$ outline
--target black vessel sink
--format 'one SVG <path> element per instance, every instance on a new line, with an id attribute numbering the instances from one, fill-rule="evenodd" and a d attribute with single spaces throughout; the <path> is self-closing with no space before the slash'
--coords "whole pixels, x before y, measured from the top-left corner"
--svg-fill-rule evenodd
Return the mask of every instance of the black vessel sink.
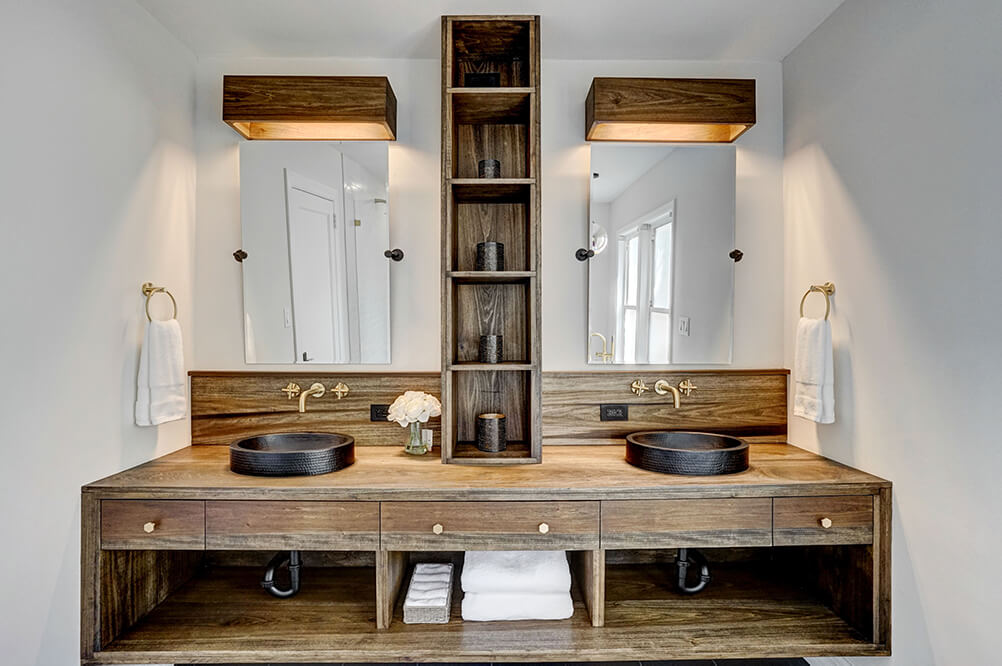
<path id="1" fill-rule="evenodd" d="M 261 435 L 235 442 L 230 446 L 230 469 L 236 473 L 260 476 L 300 476 L 324 474 L 342 469 L 355 462 L 355 446 L 353 437 L 339 434 L 319 433 L 282 433 Z"/>
<path id="2" fill-rule="evenodd" d="M 626 439 L 626 459 L 629 463 L 646 470 L 669 474 L 690 475 L 717 475 L 737 473 L 748 469 L 748 444 L 738 438 L 710 433 L 675 431 L 649 431 L 630 434 Z"/>

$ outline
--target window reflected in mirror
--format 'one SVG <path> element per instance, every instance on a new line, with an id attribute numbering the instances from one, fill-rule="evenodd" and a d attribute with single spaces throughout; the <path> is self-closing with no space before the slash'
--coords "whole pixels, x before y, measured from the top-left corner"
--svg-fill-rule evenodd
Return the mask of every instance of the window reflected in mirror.
<path id="1" fill-rule="evenodd" d="M 340 142 L 274 141 L 241 143 L 240 158 L 242 248 L 248 255 L 243 261 L 245 362 L 250 363 L 328 364 L 332 363 L 390 363 L 389 260 L 382 255 L 389 247 L 388 148 L 386 142 Z"/>
<path id="2" fill-rule="evenodd" d="M 631 144 L 593 144 L 591 148 L 591 187 L 589 211 L 589 239 L 594 255 L 589 261 L 589 363 L 643 364 L 726 363 L 731 362 L 734 261 L 728 255 L 734 248 L 735 192 L 735 148 L 731 146 L 686 146 Z"/>

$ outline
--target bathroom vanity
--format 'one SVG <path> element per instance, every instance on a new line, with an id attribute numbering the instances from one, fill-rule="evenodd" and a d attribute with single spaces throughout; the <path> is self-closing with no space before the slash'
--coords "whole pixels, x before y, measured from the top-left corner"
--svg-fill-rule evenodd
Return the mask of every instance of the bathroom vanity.
<path id="1" fill-rule="evenodd" d="M 685 377 L 700 388 L 676 410 L 657 395 L 633 395 L 627 386 L 635 373 L 543 374 L 545 460 L 539 465 L 490 466 L 446 465 L 433 453 L 419 458 L 401 452 L 402 428 L 368 420 L 368 403 L 405 386 L 434 381 L 437 375 L 317 375 L 298 380 L 351 383 L 348 398 L 320 400 L 304 415 L 280 391 L 289 373 L 198 373 L 192 377 L 193 446 L 83 487 L 82 602 L 82 659 L 84 663 L 491 661 L 564 661 L 889 654 L 891 483 L 785 443 L 786 371 L 718 371 L 686 372 Z M 576 612 L 569 621 L 463 622 L 456 608 L 448 625 L 404 625 L 401 620 L 402 591 L 415 561 L 460 561 L 461 550 L 553 549 L 570 551 Z M 268 478 L 238 475 L 229 470 L 228 449 L 207 433 L 224 433 L 222 440 L 267 427 L 277 432 L 297 423 L 348 432 L 358 439 L 357 462 L 341 471 L 319 476 Z M 749 471 L 723 476 L 671 476 L 627 465 L 619 434 L 650 425 L 735 432 L 751 442 Z M 281 550 L 303 550 L 302 591 L 290 599 L 272 598 L 260 586 L 267 559 Z M 672 587 L 674 548 L 699 548 L 711 562 L 712 581 L 702 593 L 685 596 Z M 611 396 L 629 404 L 630 422 L 602 421 L 592 403 Z"/>

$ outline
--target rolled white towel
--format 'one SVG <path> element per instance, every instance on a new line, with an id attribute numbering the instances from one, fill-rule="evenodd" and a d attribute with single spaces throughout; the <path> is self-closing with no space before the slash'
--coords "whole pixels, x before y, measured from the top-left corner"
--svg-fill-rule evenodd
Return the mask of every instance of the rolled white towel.
<path id="1" fill-rule="evenodd" d="M 466 592 L 462 604 L 462 618 L 467 621 L 557 620 L 566 619 L 573 615 L 573 603 L 569 592 L 549 593 L 486 593 Z"/>
<path id="2" fill-rule="evenodd" d="M 487 593 L 544 593 L 569 592 L 571 585 L 571 575 L 565 551 L 469 551 L 465 553 L 461 581 L 464 592 Z"/>

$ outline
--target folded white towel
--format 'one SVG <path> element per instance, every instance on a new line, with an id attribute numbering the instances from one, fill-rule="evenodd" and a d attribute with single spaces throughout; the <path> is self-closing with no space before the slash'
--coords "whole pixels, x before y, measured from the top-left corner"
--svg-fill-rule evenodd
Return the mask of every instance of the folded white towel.
<path id="1" fill-rule="evenodd" d="M 461 581 L 464 592 L 489 593 L 536 593 L 569 592 L 571 584 L 570 571 L 565 551 L 469 551 L 465 553 Z"/>
<path id="2" fill-rule="evenodd" d="M 825 424 L 834 422 L 833 349 L 830 321 L 817 319 L 801 318 L 798 324 L 796 335 L 794 374 L 795 387 L 793 411 L 794 415 Z"/>
<path id="3" fill-rule="evenodd" d="M 186 413 L 186 388 L 181 329 L 176 319 L 147 322 L 140 358 L 137 382 L 137 396 L 135 408 L 135 423 L 145 427 L 183 418 Z"/>
<path id="4" fill-rule="evenodd" d="M 467 621 L 553 620 L 567 619 L 573 615 L 573 603 L 569 592 L 539 593 L 488 593 L 466 592 L 462 604 L 462 618 Z"/>

